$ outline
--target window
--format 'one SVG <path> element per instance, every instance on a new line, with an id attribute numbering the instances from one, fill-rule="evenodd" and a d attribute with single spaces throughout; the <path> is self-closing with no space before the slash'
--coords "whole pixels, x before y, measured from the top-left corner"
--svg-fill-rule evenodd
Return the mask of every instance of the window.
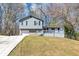
<path id="1" fill-rule="evenodd" d="M 79 28 L 76 29 L 79 30 Z"/>
<path id="2" fill-rule="evenodd" d="M 36 25 L 36 21 L 34 21 L 34 25 Z"/>
<path id="3" fill-rule="evenodd" d="M 21 25 L 23 25 L 23 22 L 21 22 Z"/>
<path id="4" fill-rule="evenodd" d="M 40 20 L 39 22 L 39 26 L 41 24 Z"/>
<path id="5" fill-rule="evenodd" d="M 60 28 L 58 28 L 58 33 L 60 30 Z"/>
<path id="6" fill-rule="evenodd" d="M 58 32 L 60 29 L 61 28 L 58 28 Z"/>
<path id="7" fill-rule="evenodd" d="M 28 21 L 26 21 L 26 25 L 28 25 Z"/>

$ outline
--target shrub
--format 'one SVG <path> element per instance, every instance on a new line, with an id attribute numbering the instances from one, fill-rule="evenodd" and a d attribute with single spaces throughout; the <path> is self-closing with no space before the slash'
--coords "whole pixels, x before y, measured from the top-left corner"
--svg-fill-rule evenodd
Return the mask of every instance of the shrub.
<path id="1" fill-rule="evenodd" d="M 65 37 L 72 39 L 77 39 L 76 34 L 74 28 L 72 24 L 68 22 L 65 22 L 64 27 L 65 33 Z"/>

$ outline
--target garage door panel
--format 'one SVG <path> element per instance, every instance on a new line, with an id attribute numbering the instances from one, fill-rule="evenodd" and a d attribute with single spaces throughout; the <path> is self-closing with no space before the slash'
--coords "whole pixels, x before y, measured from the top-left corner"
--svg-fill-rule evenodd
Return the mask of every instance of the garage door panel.
<path id="1" fill-rule="evenodd" d="M 21 30 L 21 34 L 28 34 L 29 32 L 29 30 Z"/>

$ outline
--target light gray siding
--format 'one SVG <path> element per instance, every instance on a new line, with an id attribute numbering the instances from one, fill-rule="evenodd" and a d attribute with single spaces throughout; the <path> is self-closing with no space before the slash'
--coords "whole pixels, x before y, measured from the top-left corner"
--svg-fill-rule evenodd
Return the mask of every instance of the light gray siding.
<path id="1" fill-rule="evenodd" d="M 56 29 L 51 31 L 51 32 L 44 33 L 44 36 L 48 36 L 59 37 L 64 37 L 65 36 L 64 33 L 64 29 L 62 28 L 59 29 L 61 30 Z"/>
<path id="2" fill-rule="evenodd" d="M 30 18 L 28 19 L 23 21 L 23 25 L 21 21 L 19 24 L 19 28 L 22 29 L 42 29 L 42 21 L 40 20 L 34 19 L 36 18 Z M 36 21 L 36 25 L 34 25 L 34 21 Z M 40 21 L 40 25 L 39 26 L 39 21 Z M 27 20 L 27 24 L 26 26 L 26 22 Z"/>

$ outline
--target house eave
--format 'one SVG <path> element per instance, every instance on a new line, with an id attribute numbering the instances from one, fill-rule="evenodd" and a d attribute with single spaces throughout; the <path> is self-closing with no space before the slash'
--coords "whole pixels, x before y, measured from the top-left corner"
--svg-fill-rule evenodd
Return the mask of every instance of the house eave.
<path id="1" fill-rule="evenodd" d="M 26 20 L 30 18 L 34 18 L 38 20 L 43 21 L 43 20 L 38 18 L 31 15 L 29 16 L 27 16 L 19 20 L 19 22 Z"/>

